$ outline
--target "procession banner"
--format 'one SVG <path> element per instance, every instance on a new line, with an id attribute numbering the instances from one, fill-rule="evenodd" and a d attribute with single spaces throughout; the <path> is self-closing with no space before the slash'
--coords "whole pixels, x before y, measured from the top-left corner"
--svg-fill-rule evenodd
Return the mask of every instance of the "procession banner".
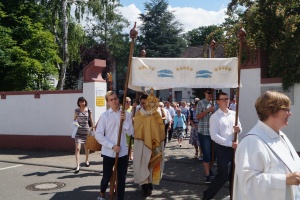
<path id="1" fill-rule="evenodd" d="M 153 87 L 155 90 L 171 88 L 180 88 L 184 87 L 189 88 L 234 88 L 238 87 L 238 58 L 144 58 L 132 57 L 132 68 L 129 80 L 129 88 L 134 90 L 139 91 Z"/>

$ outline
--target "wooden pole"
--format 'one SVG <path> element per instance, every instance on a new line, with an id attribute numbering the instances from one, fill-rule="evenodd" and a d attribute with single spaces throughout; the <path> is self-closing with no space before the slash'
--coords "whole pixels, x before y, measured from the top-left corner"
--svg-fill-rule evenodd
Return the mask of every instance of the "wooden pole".
<path id="1" fill-rule="evenodd" d="M 242 28 L 240 28 L 237 34 L 237 36 L 239 40 L 239 44 L 238 63 L 238 85 L 236 93 L 236 109 L 235 122 L 235 126 L 239 125 L 238 124 L 239 103 L 240 85 L 241 64 L 242 54 L 242 50 L 244 42 L 246 35 L 246 31 Z M 233 154 L 232 169 L 232 176 L 231 187 L 230 194 L 231 192 L 230 199 L 234 198 L 233 197 L 233 189 L 234 179 L 235 163 L 234 165 L 235 149 Z M 237 142 L 237 132 L 234 132 L 234 138 L 233 142 Z"/>
<path id="2" fill-rule="evenodd" d="M 138 34 L 137 30 L 136 29 L 136 21 L 134 26 L 130 31 L 130 38 L 132 39 L 131 42 L 129 58 L 128 63 L 126 81 L 125 79 L 124 90 L 123 100 L 122 109 L 122 113 L 125 113 L 125 106 L 127 93 L 128 87 L 129 78 L 131 67 L 132 58 L 133 54 L 134 46 L 134 41 Z M 113 200 L 114 189 L 117 175 L 118 158 L 119 154 L 120 153 L 116 152 L 115 162 L 114 165 L 111 182 L 110 183 L 110 200 Z M 120 123 L 117 146 L 120 146 L 121 135 L 123 126 L 124 119 L 121 119 Z"/>
<path id="3" fill-rule="evenodd" d="M 210 165 L 213 166 L 215 157 L 214 154 L 215 156 L 215 143 L 212 139 L 211 142 L 211 161 Z M 216 43 L 214 39 L 212 39 L 211 43 L 210 41 L 211 53 L 211 58 L 215 58 L 214 49 L 215 51 Z M 215 96 L 214 93 L 215 91 L 212 87 L 212 106 L 214 106 L 214 100 Z"/>
<path id="4" fill-rule="evenodd" d="M 132 145 L 131 146 L 133 138 L 134 137 L 130 136 L 129 144 L 128 153 L 128 159 L 129 161 L 129 155 L 130 157 L 132 153 L 131 151 Z M 145 57 L 146 55 L 146 51 L 144 46 L 143 46 L 141 51 L 140 52 L 140 57 Z M 138 103 L 139 93 L 140 92 L 136 92 L 135 102 L 136 104 Z M 135 115 L 136 109 L 134 109 L 132 113 L 133 113 L 132 117 L 136 116 Z"/>

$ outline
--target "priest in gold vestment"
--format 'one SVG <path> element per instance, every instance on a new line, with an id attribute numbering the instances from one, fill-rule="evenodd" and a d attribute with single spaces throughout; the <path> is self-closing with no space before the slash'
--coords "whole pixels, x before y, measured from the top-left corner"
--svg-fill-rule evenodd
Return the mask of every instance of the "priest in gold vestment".
<path id="1" fill-rule="evenodd" d="M 134 146 L 133 150 L 134 154 L 133 164 L 134 178 L 134 182 L 140 184 L 142 188 L 144 197 L 152 195 L 153 185 L 159 185 L 161 179 L 164 166 L 164 137 L 165 139 L 164 124 L 161 115 L 157 111 L 159 101 L 154 95 L 152 89 L 150 95 L 142 95 L 140 98 L 140 108 L 137 109 L 134 119 L 134 132 L 135 130 L 134 139 Z"/>

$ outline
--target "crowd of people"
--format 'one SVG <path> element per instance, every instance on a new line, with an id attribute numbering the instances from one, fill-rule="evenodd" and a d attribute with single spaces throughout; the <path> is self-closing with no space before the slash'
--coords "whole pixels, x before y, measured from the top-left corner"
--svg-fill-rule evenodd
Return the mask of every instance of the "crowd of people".
<path id="1" fill-rule="evenodd" d="M 153 189 L 153 185 L 159 185 L 162 177 L 164 166 L 164 147 L 175 137 L 178 142 L 178 148 L 181 148 L 183 138 L 189 138 L 189 143 L 195 148 L 194 157 L 202 161 L 204 172 L 204 180 L 208 187 L 203 192 L 203 200 L 211 199 L 215 196 L 225 183 L 229 182 L 230 195 L 233 195 L 234 199 L 265 199 L 271 195 L 275 199 L 298 199 L 300 195 L 300 159 L 294 148 L 281 129 L 288 125 L 288 119 L 291 115 L 289 98 L 284 94 L 277 92 L 267 91 L 257 99 L 255 106 L 259 119 L 257 125 L 239 141 L 234 138 L 242 132 L 242 125 L 235 111 L 237 105 L 235 99 L 230 100 L 228 94 L 221 91 L 214 96 L 214 90 L 207 87 L 204 91 L 205 98 L 201 100 L 197 98 L 190 104 L 184 101 L 179 103 L 166 101 L 160 103 L 153 93 L 140 95 L 139 104 L 131 102 L 131 98 L 127 97 L 125 107 L 126 112 L 122 112 L 118 97 L 115 92 L 109 91 L 105 96 L 109 109 L 100 116 L 96 129 L 91 117 L 92 127 L 96 133 L 96 140 L 102 145 L 103 169 L 103 174 L 100 187 L 100 194 L 97 200 L 104 200 L 107 187 L 112 175 L 112 171 L 116 155 L 118 155 L 117 178 L 117 194 L 119 200 L 124 199 L 125 185 L 128 161 L 128 156 L 133 161 L 134 182 L 140 185 L 144 197 L 151 196 Z M 79 129 L 75 139 L 76 168 L 75 173 L 79 173 L 79 156 L 80 144 L 85 143 L 88 126 L 87 122 L 91 112 L 87 107 L 87 102 L 83 97 L 78 100 L 78 107 L 75 111 L 75 118 L 83 128 Z M 118 145 L 118 136 L 121 118 L 123 121 L 120 145 Z M 233 165 L 237 166 L 234 172 L 234 182 L 231 188 Z M 216 162 L 217 168 L 217 174 L 213 174 L 212 167 Z M 88 166 L 88 149 L 86 149 L 86 166 Z M 134 150 L 128 154 L 128 147 Z"/>

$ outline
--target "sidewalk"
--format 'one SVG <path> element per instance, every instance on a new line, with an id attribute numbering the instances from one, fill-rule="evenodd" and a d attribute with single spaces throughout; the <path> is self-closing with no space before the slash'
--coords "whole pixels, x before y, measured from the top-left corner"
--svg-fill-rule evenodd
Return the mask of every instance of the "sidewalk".
<path id="1" fill-rule="evenodd" d="M 200 199 L 202 196 L 202 192 L 208 187 L 204 182 L 204 173 L 202 165 L 202 162 L 194 158 L 194 148 L 189 143 L 186 137 L 182 143 L 182 147 L 179 146 L 176 139 L 172 139 L 172 141 L 166 145 L 165 152 L 166 156 L 165 161 L 165 168 L 162 180 L 160 185 L 155 187 L 152 196 L 146 199 Z M 13 150 L 4 150 L 0 149 L 0 162 L 21 164 L 43 166 L 68 169 L 74 169 L 75 165 L 75 157 L 72 151 L 68 152 L 54 151 L 46 151 Z M 90 167 L 85 167 L 84 164 L 85 155 L 81 154 L 81 170 L 78 174 L 85 172 L 94 172 L 102 174 L 102 157 L 100 156 L 100 152 L 95 152 L 90 154 L 89 161 L 90 159 Z M 142 199 L 140 188 L 138 185 L 133 183 L 133 178 L 132 161 L 129 161 L 129 165 L 126 186 L 126 199 Z M 228 185 L 225 185 L 215 198 L 216 199 L 229 199 Z M 214 175 L 216 172 L 216 165 L 213 169 Z"/>

